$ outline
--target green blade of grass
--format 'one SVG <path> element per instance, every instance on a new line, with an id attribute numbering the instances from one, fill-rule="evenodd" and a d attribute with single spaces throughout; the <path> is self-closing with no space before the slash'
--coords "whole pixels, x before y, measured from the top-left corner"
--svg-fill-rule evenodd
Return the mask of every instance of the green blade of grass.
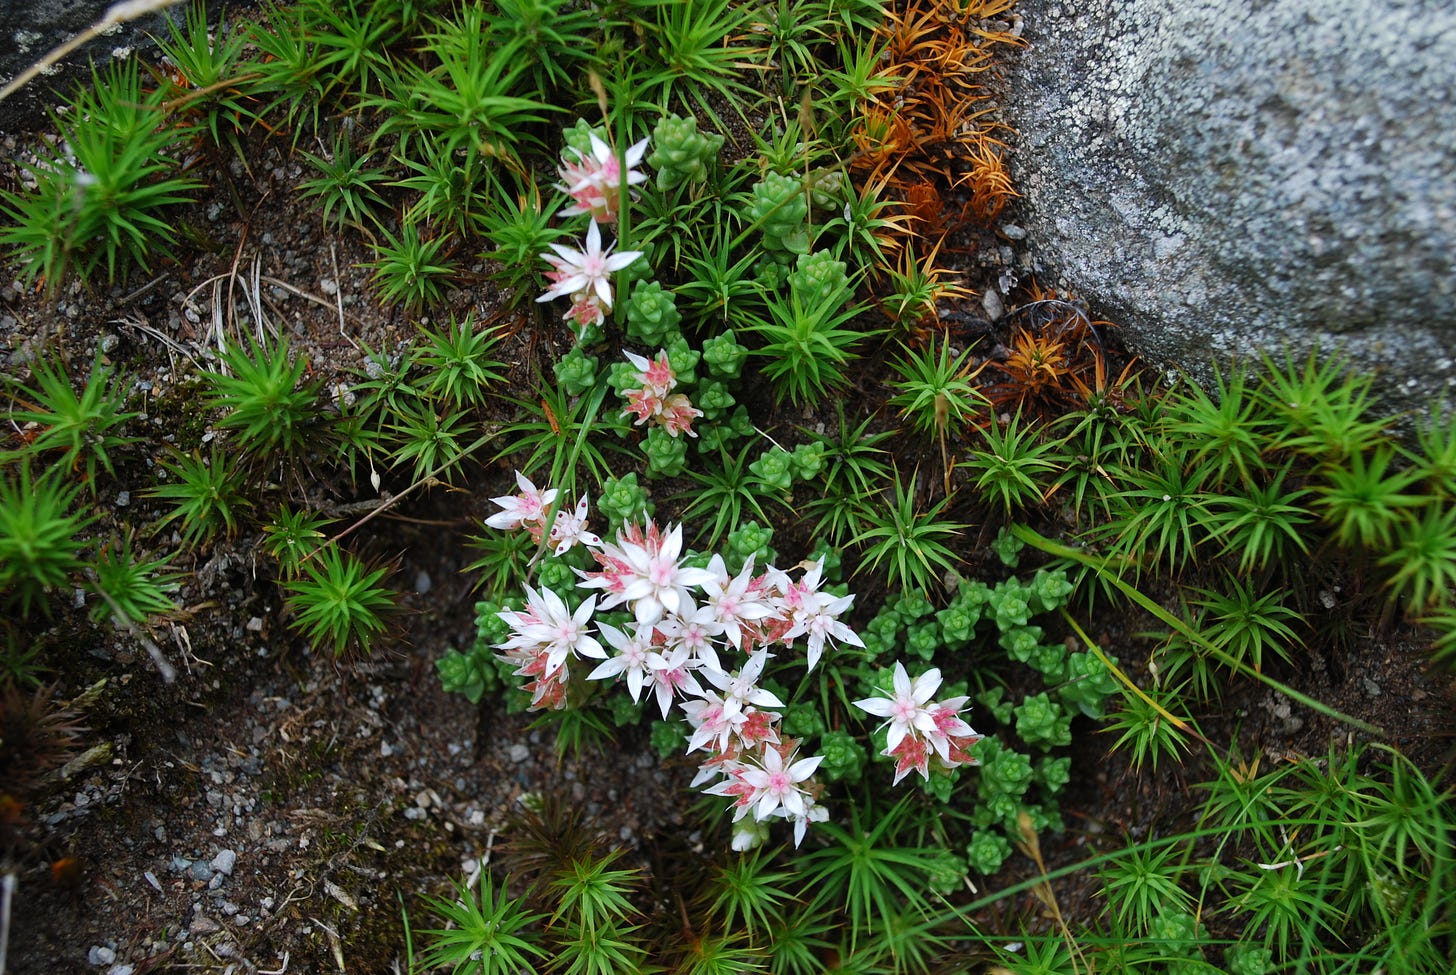
<path id="1" fill-rule="evenodd" d="M 1243 675 L 1252 677 L 1293 700 L 1327 717 L 1376 736 L 1385 737 L 1387 732 L 1377 726 L 1346 714 L 1275 679 L 1232 657 L 1208 641 L 1184 621 L 1125 581 L 1115 572 L 1108 570 L 1107 561 L 1054 541 L 1025 526 L 1015 525 L 1011 530 L 1016 536 L 1046 554 L 1072 561 L 1091 569 L 1139 606 L 1230 668 Z"/>

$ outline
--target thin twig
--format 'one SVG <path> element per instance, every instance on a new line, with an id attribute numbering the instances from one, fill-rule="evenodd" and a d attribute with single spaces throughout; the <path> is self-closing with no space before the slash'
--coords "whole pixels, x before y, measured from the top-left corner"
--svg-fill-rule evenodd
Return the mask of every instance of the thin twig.
<path id="1" fill-rule="evenodd" d="M 117 300 L 117 304 L 128 304 L 136 300 L 171 278 L 171 274 L 163 274 L 154 278 Z"/>
<path id="2" fill-rule="evenodd" d="M 263 309 L 263 299 L 260 282 L 261 268 L 261 255 L 255 254 L 251 268 L 250 289 L 245 291 L 245 297 L 248 301 L 253 318 L 255 336 L 260 348 L 266 344 L 266 338 L 265 317 Z"/>
<path id="3" fill-rule="evenodd" d="M 122 318 L 113 320 L 107 324 L 129 327 L 141 332 L 159 341 L 171 352 L 182 355 L 194 364 L 199 364 L 196 355 L 181 343 L 161 331 L 144 320 L 133 318 Z"/>
<path id="4" fill-rule="evenodd" d="M 244 221 L 239 234 L 239 238 L 228 274 L 227 313 L 230 319 L 233 312 L 233 288 L 237 278 L 237 274 L 243 251 L 247 241 L 253 217 L 272 191 L 270 190 L 264 192 Z"/>
<path id="5" fill-rule="evenodd" d="M 173 683 L 177 677 L 175 669 L 154 641 L 127 616 L 109 593 L 99 587 L 94 590 L 108 605 L 112 612 L 114 621 L 146 648 L 165 683 Z"/>
<path id="6" fill-rule="evenodd" d="M 342 299 L 343 284 L 340 276 L 335 242 L 330 241 L 330 254 L 335 290 L 334 294 L 339 324 L 339 334 L 354 347 L 356 351 L 361 350 L 358 344 L 346 331 L 346 322 Z"/>

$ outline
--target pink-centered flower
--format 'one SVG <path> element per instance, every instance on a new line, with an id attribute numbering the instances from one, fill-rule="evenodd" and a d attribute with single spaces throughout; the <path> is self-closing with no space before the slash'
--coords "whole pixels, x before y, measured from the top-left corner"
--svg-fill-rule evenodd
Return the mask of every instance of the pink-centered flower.
<path id="1" fill-rule="evenodd" d="M 863 642 L 847 625 L 839 621 L 838 617 L 849 610 L 854 600 L 853 594 L 840 597 L 819 590 L 822 571 L 822 562 L 809 562 L 804 576 L 798 582 L 790 584 L 788 598 L 791 604 L 793 625 L 781 638 L 787 641 L 802 636 L 806 636 L 806 666 L 810 671 L 816 666 L 828 642 L 835 639 L 862 648 Z"/>
<path id="2" fill-rule="evenodd" d="M 629 251 L 611 254 L 610 247 L 603 251 L 600 231 L 596 223 L 591 223 L 587 231 L 584 250 L 577 250 L 555 243 L 549 245 L 555 254 L 542 254 L 543 258 L 553 266 L 553 272 L 548 275 L 553 284 L 536 301 L 543 302 L 564 296 L 572 296 L 575 304 L 594 297 L 602 309 L 610 310 L 612 306 L 611 274 L 624 269 L 633 263 L 643 252 Z"/>
<path id="3" fill-rule="evenodd" d="M 704 608 L 711 612 L 713 618 L 722 628 L 723 633 L 735 648 L 744 649 L 745 630 L 775 613 L 763 586 L 756 583 L 753 575 L 754 561 L 751 554 L 737 576 L 729 577 L 722 555 L 714 554 L 707 567 L 713 578 L 701 584 L 704 595 Z"/>
<path id="4" fill-rule="evenodd" d="M 762 707 L 785 707 L 784 703 L 773 693 L 757 686 L 769 656 L 766 649 L 752 654 L 737 674 L 728 674 L 714 667 L 703 667 L 702 676 L 730 698 L 736 700 L 744 707 L 751 705 Z"/>
<path id="5" fill-rule="evenodd" d="M 686 716 L 693 731 L 688 741 L 688 753 L 713 745 L 713 751 L 720 753 L 726 752 L 732 738 L 745 721 L 742 702 L 730 696 L 725 696 L 705 689 L 699 698 L 682 702 L 680 708 Z"/>
<path id="6" fill-rule="evenodd" d="M 589 598 L 572 612 L 557 594 L 547 589 L 536 590 L 526 587 L 527 607 L 525 611 L 504 611 L 497 615 L 513 629 L 514 635 L 496 648 L 507 651 L 544 652 L 546 661 L 544 674 L 549 676 L 562 667 L 570 656 L 605 658 L 607 653 L 590 633 L 588 627 L 597 602 L 596 595 Z"/>
<path id="7" fill-rule="evenodd" d="M 555 545 L 554 554 L 561 555 L 578 543 L 589 547 L 601 546 L 601 539 L 586 529 L 589 502 L 587 496 L 582 496 L 573 511 L 559 510 L 548 538 Z"/>
<path id="8" fill-rule="evenodd" d="M 695 607 L 690 599 L 685 599 L 676 612 L 665 616 L 655 624 L 668 646 L 683 646 L 700 665 L 717 669 L 719 663 L 714 638 L 722 632 L 720 627 L 714 622 L 710 613 Z"/>
<path id="9" fill-rule="evenodd" d="M 853 702 L 855 706 L 874 716 L 888 719 L 887 743 L 889 752 L 893 752 L 905 737 L 919 737 L 935 729 L 934 718 L 927 706 L 941 683 L 940 670 L 933 668 L 913 679 L 909 677 L 902 663 L 897 661 L 894 669 L 892 693 L 886 697 L 873 697 Z"/>
<path id="10" fill-rule="evenodd" d="M 673 393 L 664 400 L 658 417 L 659 424 L 674 438 L 683 433 L 696 438 L 697 434 L 690 426 L 695 418 L 703 416 L 703 412 L 693 406 L 686 395 L 681 393 Z"/>
<path id="11" fill-rule="evenodd" d="M 895 785 L 913 770 L 928 780 L 932 759 L 940 767 L 951 769 L 966 764 L 977 764 L 967 749 L 981 738 L 959 714 L 970 698 L 961 695 L 938 703 L 930 699 L 941 684 L 940 671 L 932 669 L 911 681 L 900 662 L 896 662 L 892 693 L 887 697 L 876 697 L 855 702 L 856 706 L 876 716 L 887 718 L 887 747 L 880 753 L 896 761 Z"/>
<path id="12" fill-rule="evenodd" d="M 762 821 L 781 808 L 790 816 L 807 816 L 809 810 L 808 797 L 801 784 L 811 777 L 823 760 L 823 756 L 814 756 L 790 762 L 774 747 L 764 749 L 757 766 L 745 762 L 738 774 L 741 781 L 753 789 L 749 802 L 755 818 Z"/>
<path id="13" fill-rule="evenodd" d="M 625 188 L 645 182 L 647 176 L 634 168 L 643 160 L 648 143 L 645 139 L 629 147 L 621 160 L 608 144 L 591 132 L 589 152 L 582 153 L 568 146 L 567 152 L 576 158 L 564 160 L 558 171 L 564 183 L 560 187 L 573 199 L 573 204 L 560 211 L 562 216 L 589 215 L 594 222 L 610 223 L 616 221 Z M 625 178 L 622 168 L 623 161 L 626 165 Z"/>
<path id="14" fill-rule="evenodd" d="M 630 634 L 606 623 L 597 623 L 598 634 L 617 652 L 600 664 L 586 676 L 588 680 L 599 680 L 624 678 L 634 702 L 639 702 L 644 688 L 652 683 L 649 660 L 649 654 L 653 652 L 651 626 L 635 628 Z"/>
<path id="15" fill-rule="evenodd" d="M 584 574 L 583 587 L 605 589 L 608 594 L 601 604 L 604 610 L 622 603 L 629 604 L 639 624 L 655 623 L 666 614 L 675 614 L 691 603 L 690 589 L 704 584 L 714 578 L 708 570 L 682 566 L 682 527 L 678 524 L 664 533 L 650 522 L 645 531 L 632 527 L 620 533 L 616 544 L 605 542 L 593 553 L 604 572 Z"/>
<path id="16" fill-rule="evenodd" d="M 700 697 L 703 692 L 693 672 L 695 663 L 685 648 L 677 647 L 663 652 L 652 651 L 648 657 L 648 666 L 656 699 L 664 719 L 668 716 L 674 698 L 691 695 Z"/>
<path id="17" fill-rule="evenodd" d="M 532 482 L 517 470 L 515 477 L 520 491 L 519 495 L 491 498 L 492 502 L 504 510 L 485 518 L 485 524 L 490 527 L 508 530 L 535 525 L 538 538 L 541 523 L 559 493 L 556 489 L 538 490 Z"/>

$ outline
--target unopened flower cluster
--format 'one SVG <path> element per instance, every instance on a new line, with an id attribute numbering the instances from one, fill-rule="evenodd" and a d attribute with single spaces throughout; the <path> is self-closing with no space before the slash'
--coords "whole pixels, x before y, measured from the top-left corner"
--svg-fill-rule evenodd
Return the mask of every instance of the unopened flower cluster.
<path id="1" fill-rule="evenodd" d="M 686 752 L 704 754 L 694 786 L 732 800 L 735 848 L 747 849 L 762 841 L 769 821 L 781 818 L 793 823 L 796 843 L 801 841 L 808 824 L 828 817 L 815 800 L 822 788 L 812 779 L 823 757 L 799 755 L 798 742 L 778 731 L 783 701 L 758 683 L 770 661 L 791 655 L 812 670 L 837 641 L 862 647 L 859 637 L 840 620 L 855 598 L 823 591 L 821 563 L 803 562 L 798 578 L 771 566 L 755 567 L 752 557 L 735 575 L 717 553 L 702 568 L 685 565 L 681 525 L 628 524 L 609 542 L 585 531 L 586 499 L 582 497 L 565 520 L 559 511 L 549 531 L 559 553 L 578 543 L 589 548 L 597 569 L 579 572 L 578 588 L 595 591 L 573 610 L 558 593 L 526 587 L 526 607 L 498 614 L 512 632 L 498 647 L 532 695 L 531 709 L 564 708 L 573 675 L 581 680 L 584 660 L 596 661 L 584 680 L 620 682 L 635 701 L 654 699 L 665 719 L 675 706 L 690 726 Z M 539 489 L 518 473 L 519 495 L 494 499 L 503 510 L 486 521 L 494 527 L 528 530 L 539 541 L 558 492 Z M 621 608 L 632 620 L 622 627 L 594 618 L 596 613 Z"/>
<path id="2" fill-rule="evenodd" d="M 639 426 L 650 420 L 663 427 L 670 436 L 677 437 L 681 432 L 696 437 L 691 425 L 693 419 L 703 415 L 702 411 L 694 408 L 686 394 L 670 392 L 678 384 L 666 351 L 662 349 L 652 361 L 626 350 L 625 356 L 637 371 L 638 387 L 623 390 L 629 404 L 622 414 L 635 417 L 634 424 Z"/>

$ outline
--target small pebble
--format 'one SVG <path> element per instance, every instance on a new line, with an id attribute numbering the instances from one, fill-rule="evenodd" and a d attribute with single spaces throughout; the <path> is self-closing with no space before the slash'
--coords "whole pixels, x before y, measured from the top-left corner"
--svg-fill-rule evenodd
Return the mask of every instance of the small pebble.
<path id="1" fill-rule="evenodd" d="M 156 875 L 151 871 L 145 871 L 143 875 L 148 884 L 158 892 L 163 892 L 163 889 Z"/>
<path id="2" fill-rule="evenodd" d="M 526 745 L 517 743 L 511 746 L 508 753 L 510 760 L 515 763 L 521 763 L 526 761 L 530 756 L 530 749 Z"/>
<path id="3" fill-rule="evenodd" d="M 210 880 L 213 874 L 210 866 L 206 863 L 200 860 L 192 863 L 188 869 L 190 874 L 194 879 L 201 880 Z"/>
<path id="4" fill-rule="evenodd" d="M 95 966 L 108 965 L 115 961 L 115 954 L 114 950 L 106 946 L 93 946 L 89 949 L 87 957 L 90 965 Z"/>
<path id="5" fill-rule="evenodd" d="M 118 963 L 110 967 L 107 971 L 107 975 L 134 975 L 135 968 L 132 964 L 126 963 Z"/>
<path id="6" fill-rule="evenodd" d="M 212 869 L 226 875 L 231 875 L 237 862 L 237 853 L 230 849 L 224 849 L 213 858 L 210 865 Z"/>

